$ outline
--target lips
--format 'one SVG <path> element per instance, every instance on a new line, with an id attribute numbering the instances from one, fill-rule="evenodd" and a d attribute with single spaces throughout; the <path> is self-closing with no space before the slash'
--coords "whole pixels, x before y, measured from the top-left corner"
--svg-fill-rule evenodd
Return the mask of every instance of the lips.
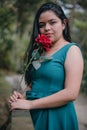
<path id="1" fill-rule="evenodd" d="M 49 37 L 52 36 L 52 33 L 46 33 L 48 34 L 44 34 Z"/>

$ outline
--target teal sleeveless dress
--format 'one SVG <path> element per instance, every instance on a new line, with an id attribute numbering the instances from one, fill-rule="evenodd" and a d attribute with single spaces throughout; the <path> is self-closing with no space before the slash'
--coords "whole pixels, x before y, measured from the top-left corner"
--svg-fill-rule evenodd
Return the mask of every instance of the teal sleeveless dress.
<path id="1" fill-rule="evenodd" d="M 32 86 L 32 90 L 26 92 L 26 97 L 28 100 L 32 100 L 42 98 L 51 95 L 64 89 L 65 75 L 64 63 L 66 59 L 67 53 L 70 47 L 74 45 L 78 45 L 74 43 L 70 43 L 64 46 L 52 55 L 52 60 L 45 61 L 41 63 L 41 67 L 40 68 L 36 70 L 33 68 L 31 71 Z M 30 112 L 34 127 L 35 130 L 78 130 L 78 123 L 73 101 L 72 101 L 64 105 L 59 107 L 43 109 L 36 109 L 30 110 Z"/>

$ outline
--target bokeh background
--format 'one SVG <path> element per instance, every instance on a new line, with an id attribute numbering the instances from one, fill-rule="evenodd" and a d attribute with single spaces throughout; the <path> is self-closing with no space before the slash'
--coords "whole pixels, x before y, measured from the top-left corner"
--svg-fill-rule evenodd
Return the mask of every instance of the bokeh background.
<path id="1" fill-rule="evenodd" d="M 13 89 L 12 86 L 13 81 L 11 80 L 12 76 L 16 75 L 20 76 L 23 72 L 24 64 L 24 58 L 25 52 L 28 46 L 30 38 L 30 36 L 32 32 L 33 20 L 36 12 L 40 5 L 45 2 L 47 2 L 50 0 L 0 0 L 0 127 L 1 129 L 0 130 L 10 130 L 10 127 L 7 128 L 7 126 L 2 129 L 3 124 L 5 124 L 8 119 L 9 115 L 9 107 L 7 103 L 7 100 Z M 79 91 L 85 95 L 87 95 L 87 0 L 51 0 L 49 1 L 53 1 L 61 5 L 63 7 L 62 8 L 69 19 L 70 23 L 70 29 L 71 33 L 72 41 L 76 42 L 81 46 L 83 54 L 85 64 L 84 73 L 82 81 L 81 90 Z M 15 88 L 19 90 L 21 88 Z M 77 62 L 77 63 L 79 67 L 78 60 Z M 9 82 L 10 79 L 10 84 Z M 16 84 L 17 86 L 17 81 Z"/>

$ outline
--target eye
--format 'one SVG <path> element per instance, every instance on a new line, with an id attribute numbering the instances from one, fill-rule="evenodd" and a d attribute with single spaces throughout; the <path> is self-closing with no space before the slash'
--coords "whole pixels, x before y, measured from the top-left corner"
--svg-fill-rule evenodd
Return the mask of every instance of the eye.
<path id="1" fill-rule="evenodd" d="M 57 23 L 56 21 L 51 21 L 50 24 L 53 25 Z"/>
<path id="2" fill-rule="evenodd" d="M 41 28 L 45 26 L 45 23 L 39 23 L 39 28 Z"/>

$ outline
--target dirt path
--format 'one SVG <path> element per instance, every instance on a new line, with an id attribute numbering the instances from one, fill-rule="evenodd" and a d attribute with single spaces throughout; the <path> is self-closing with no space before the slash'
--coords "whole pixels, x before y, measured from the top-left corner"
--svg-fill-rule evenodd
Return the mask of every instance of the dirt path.
<path id="1" fill-rule="evenodd" d="M 79 130 L 87 130 L 87 96 L 82 95 L 84 94 L 79 94 L 79 95 L 76 101 L 75 100 L 75 105 L 78 119 L 79 123 Z M 6 79 L 11 85 L 15 83 L 14 82 L 17 84 L 17 82 L 15 82 L 15 81 L 19 79 L 20 81 L 20 76 L 7 76 Z M 23 118 L 23 114 L 22 112 L 21 121 L 22 119 L 24 123 L 24 118 L 26 118 L 26 121 L 29 120 L 29 124 L 31 129 L 29 130 L 33 130 L 31 119 L 31 118 L 29 115 L 30 118 L 29 119 L 26 117 Z M 14 122 L 18 120 L 20 119 L 16 117 L 16 119 L 14 116 L 13 120 Z M 23 81 L 22 84 L 22 89 L 23 87 L 24 86 L 25 86 Z M 19 130 L 21 128 L 17 129 Z M 15 87 L 14 89 L 16 89 Z M 18 114 L 17 112 L 16 114 Z M 15 128 L 14 130 L 16 130 Z M 20 115 L 19 116 L 20 118 Z"/>
<path id="2" fill-rule="evenodd" d="M 79 95 L 76 101 L 75 100 L 75 105 L 78 119 L 79 120 L 79 124 L 80 130 L 87 130 L 87 96 L 83 95 L 84 94 L 79 94 Z"/>

